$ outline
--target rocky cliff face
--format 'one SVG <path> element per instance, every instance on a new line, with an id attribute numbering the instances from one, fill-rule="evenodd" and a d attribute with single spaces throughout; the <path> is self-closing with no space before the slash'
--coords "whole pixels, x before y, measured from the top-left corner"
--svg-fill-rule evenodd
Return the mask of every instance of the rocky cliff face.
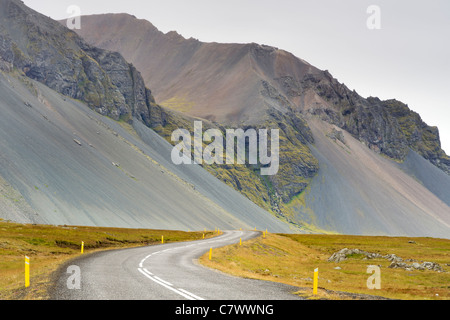
<path id="1" fill-rule="evenodd" d="M 405 104 L 396 100 L 381 101 L 380 99 L 372 97 L 365 99 L 336 80 L 326 71 L 318 75 L 307 75 L 300 85 L 307 90 L 311 90 L 326 102 L 310 108 L 306 111 L 319 117 L 324 120 L 346 130 L 376 152 L 385 155 L 394 160 L 404 161 L 410 149 L 414 150 L 446 173 L 450 175 L 450 159 L 441 148 L 438 128 L 429 126 L 421 119 L 420 115 L 414 112 Z"/>
<path id="2" fill-rule="evenodd" d="M 151 92 L 145 86 L 140 73 L 119 54 L 96 48 L 89 45 L 76 34 L 58 23 L 24 6 L 21 1 L 9 0 L 0 0 L 0 69 L 7 71 L 18 70 L 30 78 L 40 82 L 60 93 L 69 97 L 81 100 L 103 115 L 108 116 L 116 120 L 130 121 L 134 115 L 149 125 L 150 109 L 154 102 Z"/>
<path id="3" fill-rule="evenodd" d="M 89 44 L 76 34 L 62 25 L 26 7 L 20 1 L 10 0 L 0 0 L 1 7 L 0 16 L 0 68 L 5 71 L 15 71 L 40 82 L 66 96 L 80 100 L 99 113 L 115 120 L 131 122 L 133 118 L 137 118 L 169 140 L 172 132 L 178 128 L 191 128 L 194 121 L 179 113 L 174 113 L 156 104 L 150 90 L 146 87 L 141 74 L 118 53 L 98 48 Z M 271 107 L 267 122 L 251 126 L 253 128 L 266 127 L 281 128 L 282 163 L 280 172 L 277 176 L 264 179 L 258 173 L 261 168 L 248 166 L 206 167 L 212 174 L 245 195 L 261 207 L 281 214 L 278 208 L 281 201 L 288 202 L 291 197 L 302 192 L 308 184 L 309 179 L 315 175 L 318 169 L 318 163 L 310 153 L 306 143 L 312 141 L 312 135 L 300 114 L 284 114 Z M 210 126 L 226 131 L 220 124 L 210 122 Z M 268 99 L 272 99 L 269 92 Z M 181 40 L 175 36 L 176 41 Z"/>

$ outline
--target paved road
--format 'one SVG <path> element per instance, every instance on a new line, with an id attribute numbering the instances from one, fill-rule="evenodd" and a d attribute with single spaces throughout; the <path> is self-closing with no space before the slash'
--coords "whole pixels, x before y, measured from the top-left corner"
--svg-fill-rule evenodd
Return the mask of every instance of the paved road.
<path id="1" fill-rule="evenodd" d="M 81 289 L 68 289 L 67 283 L 72 274 L 66 273 L 66 267 L 62 270 L 52 294 L 52 299 L 57 300 L 291 300 L 300 298 L 292 294 L 296 288 L 282 284 L 234 277 L 203 267 L 196 260 L 210 249 L 237 243 L 241 237 L 243 241 L 259 236 L 258 232 L 226 231 L 221 237 L 192 242 L 175 243 L 146 247 L 97 253 L 85 256 L 70 263 L 78 267 L 81 274 Z"/>

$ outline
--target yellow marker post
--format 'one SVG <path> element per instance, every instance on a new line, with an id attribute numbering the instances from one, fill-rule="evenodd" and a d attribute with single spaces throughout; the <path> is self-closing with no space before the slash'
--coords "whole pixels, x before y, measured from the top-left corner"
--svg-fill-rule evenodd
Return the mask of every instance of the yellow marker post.
<path id="1" fill-rule="evenodd" d="M 164 236 L 162 236 L 162 238 L 161 243 L 164 244 Z"/>
<path id="2" fill-rule="evenodd" d="M 314 274 L 313 295 L 317 295 L 318 293 L 318 274 L 319 270 L 317 267 L 314 271 Z"/>
<path id="3" fill-rule="evenodd" d="M 203 239 L 205 239 L 205 233 L 203 233 Z"/>
<path id="4" fill-rule="evenodd" d="M 209 259 L 210 260 L 212 260 L 212 248 L 210 248 Z"/>
<path id="5" fill-rule="evenodd" d="M 26 256 L 25 257 L 25 286 L 26 288 L 30 286 L 30 258 Z"/>
<path id="6" fill-rule="evenodd" d="M 240 238 L 240 246 L 242 246 L 242 238 Z"/>
<path id="7" fill-rule="evenodd" d="M 81 254 L 84 254 L 84 243 L 82 240 L 81 247 Z"/>

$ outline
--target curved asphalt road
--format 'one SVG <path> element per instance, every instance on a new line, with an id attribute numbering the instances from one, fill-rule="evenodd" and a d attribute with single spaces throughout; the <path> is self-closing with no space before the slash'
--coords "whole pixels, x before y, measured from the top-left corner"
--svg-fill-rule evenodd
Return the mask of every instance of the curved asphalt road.
<path id="1" fill-rule="evenodd" d="M 71 262 L 71 265 L 78 266 L 81 274 L 81 289 L 68 289 L 67 283 L 72 274 L 66 272 L 67 266 L 61 270 L 56 284 L 52 294 L 52 299 L 57 300 L 291 300 L 300 298 L 292 294 L 296 288 L 282 284 L 256 280 L 244 279 L 231 276 L 203 267 L 196 262 L 198 258 L 210 249 L 238 243 L 240 238 L 245 241 L 261 234 L 256 232 L 234 231 L 226 231 L 223 235 L 215 238 L 192 242 L 173 243 L 161 245 L 97 253 L 85 256 Z"/>

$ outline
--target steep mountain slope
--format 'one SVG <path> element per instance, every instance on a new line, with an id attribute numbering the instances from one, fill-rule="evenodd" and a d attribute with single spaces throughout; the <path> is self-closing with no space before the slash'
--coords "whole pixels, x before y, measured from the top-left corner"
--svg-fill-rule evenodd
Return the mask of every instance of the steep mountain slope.
<path id="1" fill-rule="evenodd" d="M 143 124 L 139 128 L 156 146 L 149 146 L 138 137 L 131 126 L 103 117 L 80 102 L 66 98 L 41 84 L 22 78 L 27 85 L 8 75 L 0 75 L 0 108 L 2 116 L 0 122 L 0 175 L 21 194 L 34 210 L 25 220 L 1 214 L 3 218 L 38 223 L 88 225 L 174 229 L 232 228 L 267 228 L 288 231 L 288 227 L 198 167 L 191 167 L 189 172 L 170 164 L 170 145 Z"/>
<path id="2" fill-rule="evenodd" d="M 450 207 L 450 193 L 447 191 L 450 190 L 450 175 L 443 175 L 441 171 L 415 152 L 413 151 L 408 154 L 408 155 L 404 162 L 399 163 L 398 166 L 432 192 L 438 197 L 445 203 Z"/>
<path id="3" fill-rule="evenodd" d="M 170 160 L 171 146 L 147 126 L 152 118 L 163 113 L 162 108 L 156 105 L 140 74 L 118 54 L 99 49 L 88 45 L 74 33 L 48 18 L 24 6 L 20 0 L 0 0 L 0 132 L 0 189 L 2 196 L 0 203 L 0 217 L 17 221 L 39 223 L 173 229 L 234 228 L 257 228 L 286 232 L 291 230 L 288 226 L 197 166 L 186 168 L 175 166 Z M 11 211 L 15 202 L 23 202 L 24 210 Z M 138 137 L 137 130 L 143 138 Z"/>
<path id="4" fill-rule="evenodd" d="M 36 223 L 37 219 L 37 213 L 31 208 L 29 204 L 17 190 L 13 187 L 7 181 L 0 177 L 0 219 L 7 220 L 11 220 L 15 221 L 19 223 Z"/>
<path id="5" fill-rule="evenodd" d="M 142 72 L 144 79 L 152 88 L 156 98 L 164 106 L 187 115 L 207 120 L 217 127 L 265 127 L 281 129 L 282 142 L 279 174 L 264 180 L 252 175 L 252 168 L 206 168 L 211 172 L 259 205 L 290 221 L 298 223 L 308 222 L 322 229 L 347 233 L 370 233 L 450 236 L 449 222 L 450 210 L 446 201 L 450 192 L 447 183 L 450 172 L 450 159 L 441 148 L 438 129 L 427 125 L 406 105 L 396 100 L 382 101 L 376 98 L 365 99 L 336 80 L 326 71 L 321 71 L 289 53 L 272 47 L 255 44 L 231 44 L 203 43 L 194 39 L 185 39 L 175 32 L 161 33 L 150 23 L 125 14 L 82 16 L 82 29 L 77 31 L 87 42 L 109 50 L 119 51 Z M 433 171 L 444 188 L 433 187 L 423 172 L 431 172 L 416 166 L 408 166 L 408 161 L 416 156 L 437 169 Z M 150 123 L 152 127 L 167 139 L 172 129 L 180 125 L 186 126 L 188 122 L 169 117 L 167 122 Z M 353 142 L 352 148 L 342 146 L 332 154 L 334 143 L 344 143 L 340 140 Z M 375 175 L 370 163 L 375 163 L 384 174 Z M 379 178 L 385 175 L 400 177 L 398 181 Z M 417 178 L 405 178 L 405 172 Z M 359 157 L 349 159 L 352 152 Z"/>
<path id="6" fill-rule="evenodd" d="M 436 195 L 400 168 L 398 163 L 378 155 L 355 139 L 351 134 L 325 122 L 313 118 L 309 122 L 315 138 L 315 144 L 312 148 L 314 154 L 319 160 L 321 167 L 318 174 L 304 193 L 292 201 L 289 206 L 298 213 L 297 219 L 306 221 L 327 230 L 339 230 L 344 234 L 399 235 L 421 234 L 425 236 L 444 237 L 448 238 L 450 228 L 449 207 Z M 444 181 L 437 187 L 445 189 L 450 187 L 450 178 L 441 172 L 440 176 Z M 439 170 L 422 158 L 424 162 L 437 171 Z M 424 167 L 420 172 L 424 173 L 431 168 Z"/>
<path id="7" fill-rule="evenodd" d="M 242 193 L 262 207 L 286 218 L 286 214 L 279 210 L 280 202 L 287 201 L 304 190 L 313 176 L 317 173 L 318 165 L 307 144 L 313 142 L 312 136 L 302 116 L 270 83 L 270 79 L 277 76 L 286 67 L 295 69 L 299 76 L 311 72 L 320 71 L 306 63 L 297 65 L 286 65 L 285 61 L 298 61 L 290 54 L 254 44 L 247 45 L 233 44 L 205 44 L 192 39 L 186 40 L 174 32 L 164 35 L 148 22 L 137 20 L 130 15 L 120 15 L 107 16 L 82 17 L 82 30 L 75 30 L 90 42 L 98 46 L 120 51 L 140 69 L 147 84 L 156 87 L 157 101 L 163 106 L 190 116 L 208 120 L 221 129 L 230 126 L 242 128 L 281 128 L 281 162 L 279 174 L 273 177 L 261 178 L 257 168 L 239 167 L 208 167 L 211 173 Z M 181 123 L 188 129 L 194 124 L 171 117 L 170 121 L 151 123 L 150 126 L 169 140 L 172 131 Z M 112 37 L 103 37 L 108 33 Z"/>
<path id="8" fill-rule="evenodd" d="M 76 31 L 90 43 L 103 48 L 120 52 L 142 72 L 144 79 L 153 89 L 157 99 L 161 104 L 194 116 L 233 126 L 258 125 L 272 118 L 274 110 L 283 113 L 313 113 L 349 132 L 374 150 L 397 160 L 404 160 L 411 148 L 450 175 L 450 159 L 441 148 L 438 129 L 425 124 L 417 113 L 412 112 L 407 105 L 395 100 L 381 101 L 376 98 L 365 99 L 336 80 L 329 72 L 320 70 L 287 52 L 269 46 L 254 44 L 231 44 L 203 43 L 193 39 L 186 39 L 174 32 L 162 33 L 149 22 L 126 14 L 108 14 L 83 17 L 82 29 Z"/>
<path id="9" fill-rule="evenodd" d="M 15 68 L 23 72 L 30 78 L 36 80 L 69 97 L 83 101 L 102 115 L 108 116 L 116 120 L 122 119 L 128 121 L 134 116 L 143 121 L 149 121 L 150 107 L 155 104 L 151 92 L 145 86 L 142 77 L 132 65 L 128 64 L 120 54 L 96 48 L 87 44 L 77 34 L 62 26 L 58 23 L 24 6 L 20 1 L 0 0 L 0 41 L 1 69 L 8 71 Z"/>
<path id="10" fill-rule="evenodd" d="M 82 16 L 82 28 L 75 31 L 89 42 L 99 47 L 120 52 L 140 70 L 146 83 L 155 91 L 157 101 L 161 104 L 197 117 L 232 125 L 242 125 L 259 124 L 268 117 L 267 112 L 272 107 L 286 113 L 292 106 L 288 100 L 275 101 L 284 97 L 274 95 L 276 89 L 271 87 L 274 77 L 282 83 L 285 73 L 294 72 L 298 81 L 308 74 L 321 72 L 307 63 L 296 58 L 287 52 L 270 47 L 256 44 L 235 44 L 203 43 L 193 39 L 186 39 L 174 32 L 164 34 L 158 30 L 148 21 L 138 20 L 128 14 Z"/>

